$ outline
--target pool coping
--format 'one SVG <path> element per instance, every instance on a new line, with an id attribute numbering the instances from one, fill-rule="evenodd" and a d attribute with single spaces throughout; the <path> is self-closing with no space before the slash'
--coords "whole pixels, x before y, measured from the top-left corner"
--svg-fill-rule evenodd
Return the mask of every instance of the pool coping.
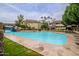
<path id="1" fill-rule="evenodd" d="M 35 51 L 45 56 L 52 56 L 53 55 L 53 56 L 59 55 L 57 54 L 58 49 L 61 49 L 64 48 L 64 47 L 67 48 L 71 46 L 73 39 L 72 35 L 64 33 L 67 35 L 68 39 L 67 39 L 67 44 L 66 45 L 55 45 L 55 44 L 47 44 L 48 43 L 39 42 L 31 39 L 29 39 L 28 38 L 26 39 L 26 38 L 21 38 L 21 37 L 18 37 L 13 35 L 5 34 L 4 35 L 6 38 L 9 38 L 10 40 L 14 41 L 26 47 L 27 47 L 33 50 L 33 51 Z M 43 46 L 45 48 L 44 51 L 39 51 L 37 50 L 40 46 Z M 30 41 L 32 43 L 31 45 L 29 44 Z M 29 42 L 24 44 L 23 42 Z M 55 51 L 55 48 L 57 49 L 57 51 Z M 33 47 L 36 46 L 35 48 Z M 37 48 L 36 50 L 35 48 Z M 53 54 L 53 52 L 55 53 Z M 24 40 L 24 41 L 23 40 Z M 32 46 L 33 45 L 33 46 Z M 54 51 L 53 51 L 54 50 Z M 53 51 L 53 52 L 52 51 Z M 50 52 L 50 53 L 49 53 Z"/>

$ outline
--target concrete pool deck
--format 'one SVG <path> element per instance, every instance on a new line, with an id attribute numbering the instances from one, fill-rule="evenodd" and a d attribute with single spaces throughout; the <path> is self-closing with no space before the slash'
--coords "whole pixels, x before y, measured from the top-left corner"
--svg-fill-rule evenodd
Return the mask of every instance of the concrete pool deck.
<path id="1" fill-rule="evenodd" d="M 79 51 L 78 53 L 79 49 L 75 47 L 69 48 L 72 46 L 73 40 L 73 36 L 69 34 L 68 35 L 67 33 L 68 41 L 66 45 L 58 45 L 45 43 L 37 41 L 27 38 L 28 39 L 24 38 L 15 36 L 14 35 L 4 34 L 6 38 L 10 38 L 9 39 L 20 44 L 33 50 L 34 51 L 35 51 L 45 56 L 75 56 L 79 55 Z"/>

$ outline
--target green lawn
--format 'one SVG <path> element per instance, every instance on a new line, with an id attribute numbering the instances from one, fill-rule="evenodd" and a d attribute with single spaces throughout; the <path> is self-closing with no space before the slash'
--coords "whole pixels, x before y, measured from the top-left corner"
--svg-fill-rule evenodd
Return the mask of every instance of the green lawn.
<path id="1" fill-rule="evenodd" d="M 4 52 L 6 56 L 42 56 L 42 55 L 34 51 L 23 46 L 17 43 L 10 40 L 6 38 L 5 37 L 3 41 L 4 43 Z"/>

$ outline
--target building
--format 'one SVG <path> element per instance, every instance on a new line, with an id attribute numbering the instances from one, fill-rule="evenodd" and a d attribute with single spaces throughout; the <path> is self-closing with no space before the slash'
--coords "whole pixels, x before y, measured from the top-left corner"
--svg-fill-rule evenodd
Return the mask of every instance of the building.
<path id="1" fill-rule="evenodd" d="M 39 21 L 36 20 L 26 19 L 24 22 L 26 25 L 32 29 L 40 29 L 40 25 L 41 25 Z"/>
<path id="2" fill-rule="evenodd" d="M 56 24 L 55 29 L 60 30 L 65 30 L 67 28 L 62 24 Z"/>
<path id="3" fill-rule="evenodd" d="M 57 21 L 53 22 L 55 23 L 55 29 L 58 30 L 65 30 L 67 28 L 60 22 L 62 21 Z"/>
<path id="4" fill-rule="evenodd" d="M 4 32 L 4 24 L 0 22 L 0 33 L 3 32 Z"/>
<path id="5" fill-rule="evenodd" d="M 67 28 L 60 22 L 62 21 L 53 21 L 51 24 L 51 28 L 57 30 L 61 31 L 59 30 L 65 30 Z"/>
<path id="6" fill-rule="evenodd" d="M 0 22 L 0 30 L 3 29 L 3 25 L 4 27 L 3 23 Z"/>

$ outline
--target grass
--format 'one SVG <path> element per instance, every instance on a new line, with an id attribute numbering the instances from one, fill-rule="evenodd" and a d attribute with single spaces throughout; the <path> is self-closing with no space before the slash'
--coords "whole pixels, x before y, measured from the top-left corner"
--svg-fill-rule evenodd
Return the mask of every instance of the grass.
<path id="1" fill-rule="evenodd" d="M 4 41 L 4 50 L 5 56 L 42 56 L 42 55 L 34 51 L 23 46 L 17 43 L 12 41 L 7 38 L 4 38 L 3 43 Z"/>

